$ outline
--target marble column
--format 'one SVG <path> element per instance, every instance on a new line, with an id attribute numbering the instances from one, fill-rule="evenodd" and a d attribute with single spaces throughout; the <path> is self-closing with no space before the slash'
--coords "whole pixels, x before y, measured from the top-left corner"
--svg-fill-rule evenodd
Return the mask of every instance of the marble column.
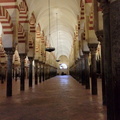
<path id="1" fill-rule="evenodd" d="M 44 79 L 45 81 L 47 76 L 46 75 L 47 70 L 46 72 L 47 66 L 48 65 L 44 64 Z"/>
<path id="2" fill-rule="evenodd" d="M 114 109 L 115 111 L 114 103 L 115 105 L 114 100 L 114 83 L 112 77 L 112 56 L 110 55 L 112 55 L 111 51 L 112 53 L 111 45 L 112 47 L 111 42 L 112 44 L 111 40 L 111 36 L 110 38 L 111 34 L 113 34 L 114 36 L 115 32 L 114 30 L 114 33 L 111 33 L 110 32 L 111 27 L 110 24 L 110 3 L 108 2 L 102 2 L 101 0 L 101 7 L 103 11 L 103 38 L 104 38 L 103 42 L 104 48 L 103 47 L 104 53 L 104 76 L 106 84 L 106 95 L 107 111 L 107 120 L 115 120 L 115 113 Z M 116 38 L 118 37 L 119 40 L 119 38 L 117 35 Z M 117 11 L 116 11 L 117 13 L 119 12 Z M 115 8 L 116 10 L 116 7 Z"/>
<path id="3" fill-rule="evenodd" d="M 52 67 L 50 65 L 50 79 L 52 76 Z"/>
<path id="4" fill-rule="evenodd" d="M 47 64 L 46 69 L 46 81 L 48 78 L 48 68 L 49 66 Z"/>
<path id="5" fill-rule="evenodd" d="M 110 7 L 110 30 L 111 46 L 111 55 L 112 65 L 111 63 L 112 71 L 112 79 L 111 84 L 113 84 L 113 87 L 112 85 L 114 92 L 114 113 L 115 117 L 114 115 L 114 120 L 120 120 L 120 1 L 118 0 L 114 0 L 114 3 L 113 1 L 112 3 L 113 0 L 111 0 Z M 112 120 L 111 118 L 110 120 Z"/>
<path id="6" fill-rule="evenodd" d="M 83 58 L 80 58 L 79 63 L 80 70 L 79 75 L 80 76 L 79 79 L 79 83 L 82 83 L 82 66 L 81 62 L 82 64 L 81 59 Z"/>
<path id="7" fill-rule="evenodd" d="M 43 72 L 42 70 L 43 82 L 45 79 L 45 64 L 43 64 L 43 69 L 42 67 Z"/>
<path id="8" fill-rule="evenodd" d="M 82 74 L 82 85 L 85 85 L 85 61 L 84 56 L 81 56 L 81 62 Z"/>
<path id="9" fill-rule="evenodd" d="M 88 63 L 89 51 L 83 51 L 85 63 L 85 81 L 86 89 L 90 89 L 90 83 L 89 76 L 90 78 L 89 73 L 89 64 Z"/>
<path id="10" fill-rule="evenodd" d="M 101 75 L 102 81 L 102 97 L 103 105 L 106 105 L 106 81 L 105 77 L 106 79 L 105 75 L 106 77 L 105 70 L 105 65 L 107 62 L 105 59 L 105 52 L 107 54 L 105 50 L 105 44 L 103 44 L 105 41 L 103 37 L 103 30 L 99 31 L 97 31 L 96 34 L 98 38 L 98 40 L 101 44 L 101 60 L 102 70 L 101 68 L 102 72 L 101 70 L 102 77 Z"/>
<path id="11" fill-rule="evenodd" d="M 81 80 L 80 76 L 81 78 L 80 73 L 80 58 L 78 61 L 77 67 L 78 65 L 78 74 L 77 72 L 78 76 L 78 81 L 80 84 L 80 78 Z"/>
<path id="12" fill-rule="evenodd" d="M 15 74 L 14 75 L 15 68 L 14 70 L 14 66 L 13 64 L 12 76 L 14 80 Z"/>
<path id="13" fill-rule="evenodd" d="M 35 85 L 39 84 L 38 83 L 38 60 L 35 60 Z"/>
<path id="14" fill-rule="evenodd" d="M 92 91 L 92 95 L 97 95 L 97 80 L 96 67 L 96 52 L 98 44 L 99 43 L 92 43 L 88 44 L 88 45 L 90 49 L 91 55 L 91 83 Z"/>
<path id="15" fill-rule="evenodd" d="M 15 68 L 15 81 L 17 81 L 17 68 Z"/>
<path id="16" fill-rule="evenodd" d="M 48 80 L 50 77 L 50 66 L 48 64 Z"/>
<path id="17" fill-rule="evenodd" d="M 81 80 L 83 86 L 84 84 L 85 86 L 85 65 L 84 56 L 81 56 L 81 72 L 82 82 Z"/>
<path id="18" fill-rule="evenodd" d="M 24 91 L 25 87 L 25 60 L 26 54 L 20 54 L 20 59 L 21 65 L 21 69 L 20 82 L 20 90 L 23 91 Z"/>
<path id="19" fill-rule="evenodd" d="M 77 80 L 79 83 L 80 79 L 80 61 L 78 59 L 77 64 Z"/>
<path id="20" fill-rule="evenodd" d="M 41 62 L 39 62 L 39 83 L 41 83 Z"/>
<path id="21" fill-rule="evenodd" d="M 33 57 L 29 57 L 30 64 L 29 65 L 29 87 L 32 87 L 32 83 L 33 73 L 32 67 Z"/>
<path id="22" fill-rule="evenodd" d="M 5 48 L 5 49 L 7 56 L 7 88 L 6 93 L 7 97 L 13 96 L 12 95 L 12 66 L 13 68 L 12 63 L 14 51 L 14 48 Z"/>

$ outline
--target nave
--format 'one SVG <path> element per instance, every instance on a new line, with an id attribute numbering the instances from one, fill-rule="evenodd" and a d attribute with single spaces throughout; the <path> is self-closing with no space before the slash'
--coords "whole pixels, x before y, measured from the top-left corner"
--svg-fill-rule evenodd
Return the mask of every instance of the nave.
<path id="1" fill-rule="evenodd" d="M 97 79 L 98 87 L 98 95 L 91 95 L 91 90 L 85 89 L 85 86 L 84 86 L 69 75 L 58 75 L 58 76 L 48 79 L 43 82 L 43 81 L 37 85 L 33 85 L 32 89 L 28 87 L 28 79 L 25 79 L 25 90 L 24 92 L 20 92 L 19 84 L 20 80 L 18 79 L 17 81 L 13 80 L 13 96 L 11 97 L 6 97 L 5 89 L 6 85 L 6 82 L 3 84 L 0 83 L 0 120 L 106 120 L 106 107 L 102 105 L 101 81 L 101 79 Z"/>

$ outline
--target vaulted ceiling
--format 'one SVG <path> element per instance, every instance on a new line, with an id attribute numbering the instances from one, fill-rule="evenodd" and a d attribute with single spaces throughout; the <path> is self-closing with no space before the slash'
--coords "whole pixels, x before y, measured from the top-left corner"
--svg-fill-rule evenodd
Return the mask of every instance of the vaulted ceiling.
<path id="1" fill-rule="evenodd" d="M 73 40 L 75 27 L 78 23 L 77 19 L 77 15 L 81 14 L 80 13 L 80 0 L 26 0 L 29 10 L 29 14 L 33 13 L 33 11 L 36 18 L 36 24 L 38 24 L 39 23 L 41 27 L 41 30 L 43 30 L 45 34 L 46 37 L 47 35 L 48 44 L 49 42 L 50 46 L 55 47 L 55 54 L 56 58 L 58 58 L 62 55 L 64 55 L 69 58 L 70 52 L 71 52 L 71 48 L 73 44 Z"/>

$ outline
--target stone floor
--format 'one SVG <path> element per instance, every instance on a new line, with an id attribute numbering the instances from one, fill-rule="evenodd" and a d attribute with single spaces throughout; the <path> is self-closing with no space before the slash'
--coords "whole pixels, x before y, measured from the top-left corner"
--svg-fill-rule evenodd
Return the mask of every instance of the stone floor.
<path id="1" fill-rule="evenodd" d="M 26 88 L 24 92 L 20 92 L 19 89 L 19 80 L 17 81 L 13 81 L 13 96 L 8 98 L 5 97 L 5 95 L 6 83 L 2 84 L 0 84 L 0 120 L 106 120 L 106 108 L 102 105 L 101 92 L 101 84 L 100 79 L 98 79 L 99 91 L 97 96 L 92 96 L 90 90 L 87 90 L 80 84 L 74 79 L 70 76 L 57 76 L 55 77 L 45 81 L 40 84 L 33 87 L 34 88 L 29 88 L 26 86 Z M 26 80 L 26 84 L 27 84 L 28 80 Z"/>

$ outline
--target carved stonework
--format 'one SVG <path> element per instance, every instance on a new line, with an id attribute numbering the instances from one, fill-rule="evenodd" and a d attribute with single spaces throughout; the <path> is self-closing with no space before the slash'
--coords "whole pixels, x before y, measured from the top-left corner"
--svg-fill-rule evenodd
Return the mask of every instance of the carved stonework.
<path id="1" fill-rule="evenodd" d="M 96 31 L 96 35 L 98 39 L 99 42 L 102 42 L 103 40 L 103 30 L 99 30 L 101 31 Z"/>
<path id="2" fill-rule="evenodd" d="M 98 45 L 98 43 L 91 43 L 87 45 L 89 46 L 90 49 L 91 53 L 92 54 L 96 53 L 96 52 Z"/>

